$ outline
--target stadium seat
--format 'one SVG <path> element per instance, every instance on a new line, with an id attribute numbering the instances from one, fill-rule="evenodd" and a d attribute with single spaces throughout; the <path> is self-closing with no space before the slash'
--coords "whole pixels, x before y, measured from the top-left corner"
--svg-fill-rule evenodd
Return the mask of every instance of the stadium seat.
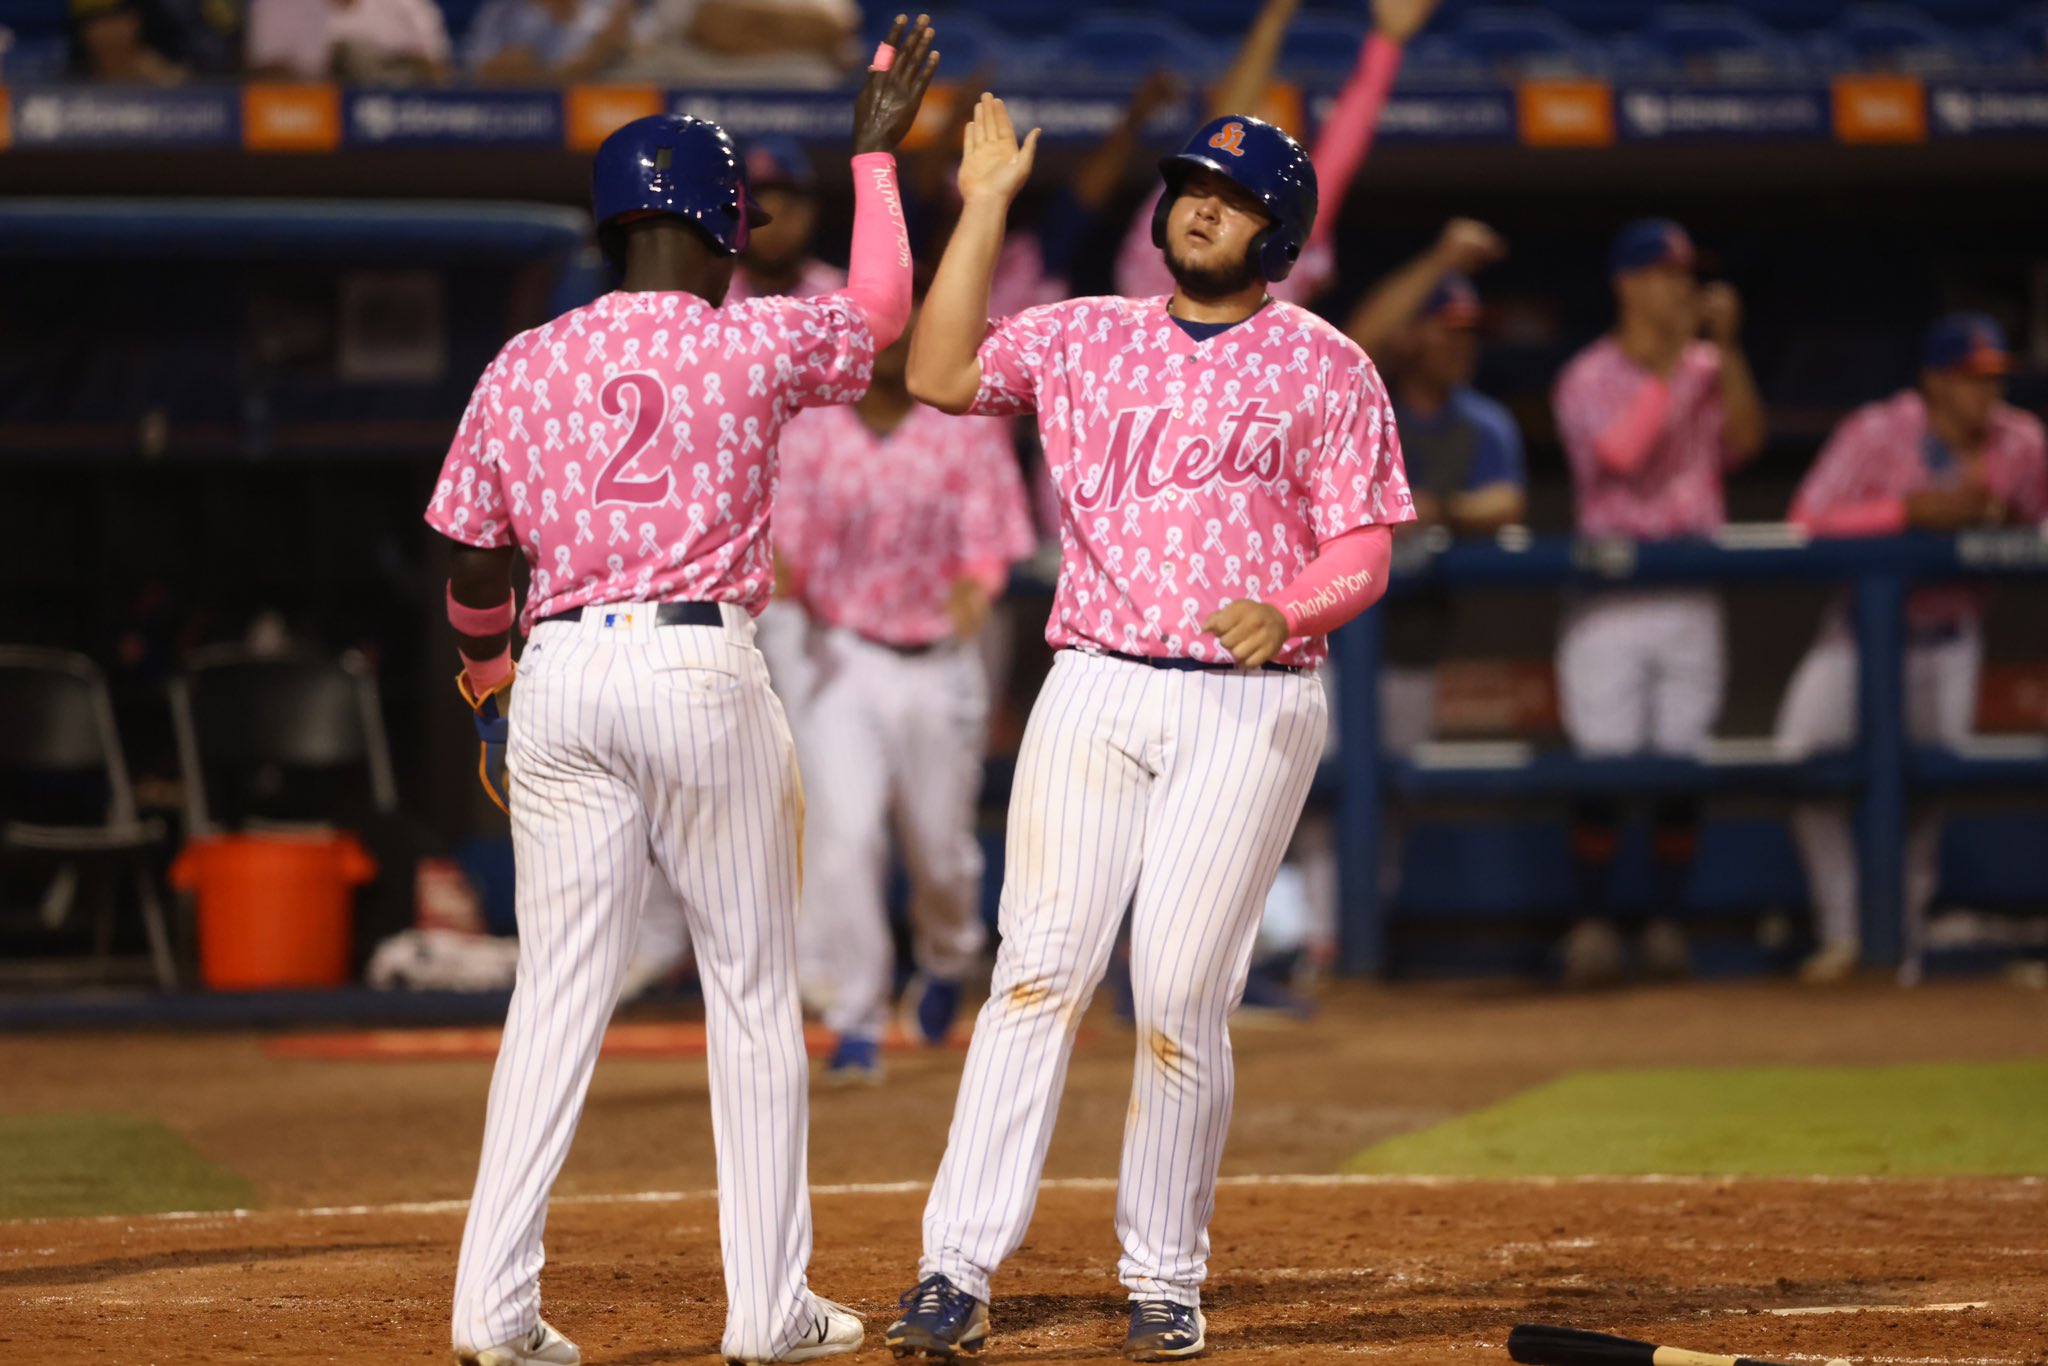
<path id="1" fill-rule="evenodd" d="M 1800 48 L 1741 9 L 1727 5 L 1675 6 L 1658 7 L 1640 40 L 1670 68 L 1685 75 L 1737 80 L 1798 75 L 1806 63 Z"/>
<path id="2" fill-rule="evenodd" d="M 1205 43 L 1161 13 L 1136 10 L 1091 11 L 1076 18 L 1059 37 L 1066 71 L 1094 76 L 1133 77 L 1164 67 L 1200 80 L 1228 63 L 1230 46 Z"/>
<path id="3" fill-rule="evenodd" d="M 1610 65 L 1604 50 L 1570 25 L 1544 12 L 1505 8 L 1485 8 L 1466 12 L 1455 32 L 1460 42 L 1494 73 L 1505 77 L 1590 75 L 1603 73 Z"/>
<path id="4" fill-rule="evenodd" d="M 1816 43 L 1816 56 L 1825 64 L 1840 69 L 1894 70 L 1920 74 L 1938 74 L 1976 65 L 1977 55 L 1970 43 L 1919 9 L 1894 4 L 1863 4 L 1855 6 Z"/>
<path id="5" fill-rule="evenodd" d="M 1310 13 L 1301 15 L 1290 28 L 1279 60 L 1282 75 L 1303 80 L 1343 80 L 1356 66 L 1360 48 L 1370 31 L 1369 21 L 1359 14 Z"/>

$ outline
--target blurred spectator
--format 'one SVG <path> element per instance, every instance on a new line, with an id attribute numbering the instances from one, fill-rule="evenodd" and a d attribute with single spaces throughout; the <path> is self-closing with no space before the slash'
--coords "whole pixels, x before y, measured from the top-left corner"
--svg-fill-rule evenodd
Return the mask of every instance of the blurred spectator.
<path id="1" fill-rule="evenodd" d="M 809 249 L 817 214 L 816 175 L 802 144 L 789 137 L 769 136 L 749 142 L 745 155 L 749 192 L 772 220 L 752 230 L 727 296 L 728 303 L 768 295 L 811 297 L 844 288 L 845 272 L 815 257 Z"/>
<path id="2" fill-rule="evenodd" d="M 483 80 L 511 82 L 542 80 L 569 82 L 591 78 L 611 68 L 628 50 L 635 10 L 632 0 L 487 0 L 470 25 L 462 54 L 465 67 Z"/>
<path id="3" fill-rule="evenodd" d="M 1760 453 L 1766 436 L 1762 406 L 1738 342 L 1741 302 L 1730 285 L 1698 286 L 1691 240 L 1677 223 L 1650 218 L 1624 226 L 1612 245 L 1609 266 L 1618 305 L 1617 327 L 1571 360 L 1553 395 L 1557 427 L 1574 478 L 1578 531 L 1584 537 L 1643 542 L 1712 535 L 1725 521 L 1723 474 Z M 1578 752 L 1591 757 L 1698 756 L 1720 711 L 1725 675 L 1722 600 L 1711 590 L 1686 587 L 1581 593 L 1567 607 L 1558 650 L 1558 677 L 1566 731 Z M 1572 821 L 1582 917 L 1564 943 L 1567 982 L 1591 986 L 1619 977 L 1624 963 L 1609 883 L 1619 846 L 1620 810 L 1612 799 L 1579 802 Z M 1659 798 L 1653 810 L 1655 869 L 1653 900 L 1641 942 L 1641 965 L 1654 976 L 1683 976 L 1690 964 L 1683 932 L 1672 917 L 1689 889 L 1700 808 L 1696 797 Z"/>
<path id="4" fill-rule="evenodd" d="M 168 85 L 182 82 L 188 73 L 163 50 L 172 40 L 163 11 L 146 0 L 71 0 L 73 66 L 77 74 L 95 80 L 116 83 Z"/>
<path id="5" fill-rule="evenodd" d="M 1505 255 L 1505 245 L 1490 227 L 1459 218 L 1446 225 L 1437 243 L 1376 286 L 1355 310 L 1347 330 L 1378 364 L 1388 383 L 1417 514 L 1415 526 L 1403 528 L 1402 541 L 1415 545 L 1419 527 L 1444 526 L 1459 534 L 1484 534 L 1522 520 L 1527 478 L 1520 431 L 1506 408 L 1474 389 L 1481 307 L 1469 274 Z M 1452 629 L 1455 598 L 1443 588 L 1427 588 L 1387 602 L 1380 609 L 1385 630 L 1381 693 L 1382 744 L 1394 752 L 1407 752 L 1429 738 L 1434 714 L 1435 670 Z"/>
<path id="6" fill-rule="evenodd" d="M 432 0 L 254 0 L 250 11 L 247 64 L 253 74 L 289 79 L 341 79 L 363 83 L 401 83 L 440 80 L 446 76 L 450 47 L 443 16 Z"/>
<path id="7" fill-rule="evenodd" d="M 1791 519 L 1818 535 L 1883 536 L 1912 528 L 1941 533 L 2048 518 L 2048 449 L 2041 420 L 2001 400 L 2010 361 L 2001 329 L 1980 314 L 1955 314 L 1935 322 L 1926 337 L 1919 385 L 1853 412 L 1836 428 L 1795 497 Z M 1946 584 L 1917 591 L 1908 599 L 1905 701 L 1908 732 L 1919 743 L 1958 744 L 1974 724 L 1982 650 L 1983 590 Z M 1809 803 L 1795 810 L 1793 824 L 1816 913 L 1819 948 L 1802 967 L 1802 977 L 1816 983 L 1836 982 L 1858 967 L 1860 956 L 1856 853 L 1845 803 Z M 1799 753 L 1850 746 L 1857 731 L 1857 645 L 1840 606 L 1832 609 L 1788 688 L 1778 722 L 1778 739 Z M 1937 811 L 1923 808 L 1911 823 L 1904 860 L 1908 966 L 1918 963 L 1920 931 L 1935 889 L 1940 823 Z"/>
<path id="8" fill-rule="evenodd" d="M 763 85 L 834 85 L 866 55 L 857 48 L 861 13 L 854 0 L 653 0 L 632 27 L 632 53 L 620 70 L 630 78 Z"/>

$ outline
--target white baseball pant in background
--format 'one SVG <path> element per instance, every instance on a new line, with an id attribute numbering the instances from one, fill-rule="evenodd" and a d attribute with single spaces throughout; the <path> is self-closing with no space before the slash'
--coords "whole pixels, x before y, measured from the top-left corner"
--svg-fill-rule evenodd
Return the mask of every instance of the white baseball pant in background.
<path id="1" fill-rule="evenodd" d="M 1031 1215 L 1079 1020 L 1106 968 L 1127 906 L 1132 908 L 1131 960 L 1138 1038 L 1132 1100 L 1125 1129 L 1116 1220 L 1124 1251 L 1119 1274 L 1133 1296 L 1197 1304 L 1207 1265 L 1216 1178 L 1235 1093 L 1228 1018 L 1242 995 L 1263 903 L 1307 796 L 1328 721 L 1323 691 L 1313 677 L 1275 672 L 1179 672 L 1071 650 L 1060 653 L 1026 727 L 1009 814 L 999 950 L 990 996 L 974 1031 L 945 1155 L 926 1208 L 921 1278 L 938 1272 L 985 1301 L 991 1272 L 1021 1243 Z"/>
<path id="2" fill-rule="evenodd" d="M 1556 660 L 1565 731 L 1579 753 L 1600 757 L 1642 754 L 1693 756 L 1700 752 L 1711 733 L 1721 706 L 1726 673 L 1722 603 L 1714 593 L 1687 588 L 1607 591 L 1568 604 Z"/>
<path id="3" fill-rule="evenodd" d="M 1781 704 L 1776 733 L 1780 747 L 1795 755 L 1847 748 L 1855 742 L 1858 729 L 1858 652 L 1854 634 L 1838 614 L 1833 614 L 1796 671 Z M 1916 742 L 1954 745 L 1966 739 L 1973 729 L 1982 657 L 1981 635 L 1977 622 L 1963 623 L 1945 640 L 1909 644 L 1905 658 L 1904 692 L 1908 735 Z M 1857 856 L 1846 802 L 1803 802 L 1794 809 L 1791 823 L 1807 877 L 1823 945 L 1859 943 Z M 1908 828 L 1904 896 L 1908 951 L 1916 944 L 1936 887 L 1940 816 L 1934 807 L 1915 810 Z"/>
<path id="4" fill-rule="evenodd" d="M 809 656 L 811 687 L 795 734 L 808 797 L 803 908 L 799 937 L 801 977 L 829 1027 L 839 1034 L 879 1040 L 884 1030 L 893 986 L 895 953 L 885 896 L 893 832 L 911 881 L 910 919 L 915 966 L 927 976 L 957 982 L 973 968 L 987 939 L 979 904 L 984 859 L 975 829 L 987 727 L 987 688 L 984 658 L 971 643 L 947 642 L 915 655 L 897 652 L 843 629 L 812 623 Z"/>
<path id="5" fill-rule="evenodd" d="M 727 1356 L 770 1357 L 788 1349 L 813 1322 L 805 1275 L 812 1245 L 807 1180 L 807 1063 L 796 989 L 797 846 L 802 802 L 789 732 L 744 610 L 725 606 L 723 627 L 656 626 L 652 604 L 587 608 L 581 622 L 542 622 L 531 636 L 513 694 L 509 753 L 519 946 L 518 976 L 491 1085 L 478 1179 L 465 1226 L 451 1328 L 457 1348 L 482 1349 L 522 1337 L 536 1325 L 548 1195 L 571 1144 L 656 866 L 674 889 L 690 922 L 706 996 L 709 1072 L 728 1316 L 722 1346 Z"/>

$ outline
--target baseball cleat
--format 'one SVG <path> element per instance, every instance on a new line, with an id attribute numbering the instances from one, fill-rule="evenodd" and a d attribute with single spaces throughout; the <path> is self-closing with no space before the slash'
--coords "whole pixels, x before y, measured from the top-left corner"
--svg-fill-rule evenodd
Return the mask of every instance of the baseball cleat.
<path id="1" fill-rule="evenodd" d="M 863 1321 L 847 1307 L 814 1294 L 812 1298 L 813 1320 L 800 1341 L 777 1356 L 760 1358 L 726 1357 L 728 1366 L 753 1366 L 757 1363 L 796 1363 L 854 1352 L 863 1345 L 865 1331 Z"/>
<path id="2" fill-rule="evenodd" d="M 1198 1308 L 1171 1301 L 1153 1299 L 1132 1301 L 1130 1326 L 1124 1349 L 1126 1357 L 1138 1361 L 1171 1361 L 1196 1357 L 1206 1351 L 1205 1320 Z"/>
<path id="3" fill-rule="evenodd" d="M 904 1314 L 887 1329 L 885 1340 L 899 1358 L 915 1355 L 947 1362 L 957 1355 L 979 1353 L 990 1329 L 987 1305 L 958 1287 L 945 1275 L 932 1274 L 899 1298 Z"/>
<path id="4" fill-rule="evenodd" d="M 921 976 L 914 979 L 906 993 L 907 1008 L 904 1012 L 904 1022 L 908 1031 L 924 1045 L 936 1047 L 946 1042 L 959 1011 L 962 992 L 960 982 Z"/>
<path id="5" fill-rule="evenodd" d="M 827 1082 L 834 1085 L 879 1085 L 885 1078 L 878 1040 L 849 1035 L 840 1037 L 826 1066 L 825 1075 Z"/>
<path id="6" fill-rule="evenodd" d="M 1802 982 L 1812 985 L 1833 985 L 1849 979 L 1858 969 L 1861 957 L 1860 946 L 1856 941 L 1837 941 L 1823 946 L 1801 964 L 1798 976 Z"/>
<path id="7" fill-rule="evenodd" d="M 519 1340 L 479 1351 L 456 1350 L 455 1358 L 459 1366 L 580 1366 L 582 1359 L 579 1348 L 542 1319 L 529 1335 Z"/>

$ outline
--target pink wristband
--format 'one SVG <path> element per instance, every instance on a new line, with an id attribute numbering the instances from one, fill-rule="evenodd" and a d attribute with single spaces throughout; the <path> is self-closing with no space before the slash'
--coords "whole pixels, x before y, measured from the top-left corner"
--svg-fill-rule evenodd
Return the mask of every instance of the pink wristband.
<path id="1" fill-rule="evenodd" d="M 886 42 L 879 44 L 871 63 L 869 70 L 873 72 L 887 72 L 892 68 L 896 53 L 895 48 Z"/>
<path id="2" fill-rule="evenodd" d="M 486 695 L 503 682 L 514 671 L 509 645 L 495 656 L 486 660 L 475 660 L 458 652 L 473 692 L 480 698 Z"/>
<path id="3" fill-rule="evenodd" d="M 510 596 L 500 605 L 490 608 L 474 608 L 458 602 L 454 595 L 451 582 L 447 595 L 447 616 L 452 626 L 460 633 L 474 637 L 484 637 L 510 630 L 516 617 L 515 600 Z"/>

